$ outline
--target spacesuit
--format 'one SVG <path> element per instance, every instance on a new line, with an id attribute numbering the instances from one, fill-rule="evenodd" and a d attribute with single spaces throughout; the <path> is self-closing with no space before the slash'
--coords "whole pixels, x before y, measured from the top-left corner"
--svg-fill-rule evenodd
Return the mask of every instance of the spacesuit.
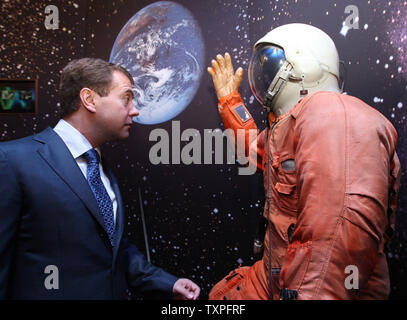
<path id="1" fill-rule="evenodd" d="M 389 276 L 385 248 L 394 231 L 394 221 L 400 177 L 400 163 L 396 153 L 397 133 L 391 123 L 380 113 L 357 98 L 344 94 L 339 86 L 339 56 L 333 40 L 321 30 L 305 24 L 288 24 L 274 29 L 256 43 L 249 67 L 249 81 L 253 93 L 268 113 L 268 127 L 253 139 L 246 135 L 245 152 L 264 174 L 265 201 L 264 216 L 268 222 L 264 242 L 263 258 L 252 266 L 241 267 L 233 271 L 213 287 L 210 293 L 211 299 L 387 299 L 390 289 Z M 219 113 L 226 127 L 235 130 L 258 130 L 252 116 L 247 119 L 239 116 L 238 110 L 243 108 L 248 114 L 238 90 L 244 72 L 240 67 L 234 74 L 230 54 L 218 55 L 208 70 L 213 79 L 219 100 Z"/>

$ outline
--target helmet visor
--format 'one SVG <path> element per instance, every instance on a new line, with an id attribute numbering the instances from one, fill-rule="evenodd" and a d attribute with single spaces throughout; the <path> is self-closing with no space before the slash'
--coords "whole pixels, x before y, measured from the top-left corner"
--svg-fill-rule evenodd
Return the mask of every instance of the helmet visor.
<path id="1" fill-rule="evenodd" d="M 253 93 L 257 100 L 263 105 L 265 94 L 276 75 L 286 60 L 283 48 L 268 44 L 264 44 L 256 47 L 249 64 L 249 71 L 248 73 L 250 86 Z"/>

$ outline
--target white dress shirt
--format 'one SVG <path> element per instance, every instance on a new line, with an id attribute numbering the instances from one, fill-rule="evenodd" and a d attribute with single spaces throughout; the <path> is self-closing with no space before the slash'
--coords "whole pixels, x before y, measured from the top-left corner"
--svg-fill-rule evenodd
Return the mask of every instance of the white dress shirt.
<path id="1" fill-rule="evenodd" d="M 89 141 L 75 128 L 67 122 L 65 120 L 61 119 L 54 128 L 54 130 L 61 138 L 65 143 L 86 179 L 87 179 L 87 164 L 86 160 L 81 157 L 84 153 L 93 148 Z M 116 196 L 114 192 L 109 179 L 106 175 L 103 169 L 102 164 L 100 160 L 99 167 L 100 171 L 101 179 L 104 185 L 113 204 L 114 221 L 116 221 L 117 203 Z M 101 155 L 99 148 L 95 148 L 97 152 Z"/>

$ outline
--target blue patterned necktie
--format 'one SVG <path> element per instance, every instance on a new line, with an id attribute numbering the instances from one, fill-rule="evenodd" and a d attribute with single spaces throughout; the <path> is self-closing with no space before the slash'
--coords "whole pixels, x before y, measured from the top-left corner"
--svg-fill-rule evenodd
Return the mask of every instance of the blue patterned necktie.
<path id="1" fill-rule="evenodd" d="M 87 179 L 93 193 L 97 201 L 100 212 L 103 217 L 105 227 L 108 233 L 109 238 L 112 246 L 114 246 L 114 226 L 113 205 L 112 201 L 109 196 L 107 191 L 101 179 L 99 167 L 100 158 L 98 153 L 94 148 L 89 150 L 81 156 L 86 160 L 87 164 Z"/>

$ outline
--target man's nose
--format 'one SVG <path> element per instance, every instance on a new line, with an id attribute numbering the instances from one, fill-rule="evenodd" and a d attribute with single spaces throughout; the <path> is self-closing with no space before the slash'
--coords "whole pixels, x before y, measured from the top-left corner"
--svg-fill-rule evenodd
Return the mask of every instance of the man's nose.
<path id="1" fill-rule="evenodd" d="M 130 112 L 129 116 L 130 115 L 132 117 L 138 116 L 139 115 L 139 111 L 138 110 L 135 106 L 133 102 L 132 101 L 132 106 Z"/>

